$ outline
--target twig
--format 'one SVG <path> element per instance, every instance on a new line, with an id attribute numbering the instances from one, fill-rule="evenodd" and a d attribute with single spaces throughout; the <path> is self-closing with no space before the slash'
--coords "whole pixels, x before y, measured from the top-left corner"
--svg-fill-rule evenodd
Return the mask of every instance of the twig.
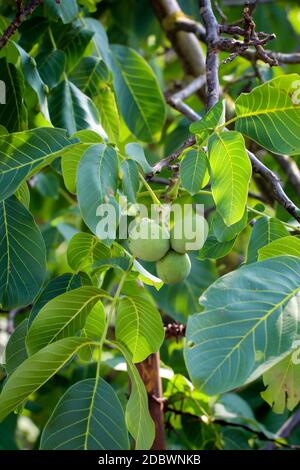
<path id="1" fill-rule="evenodd" d="M 174 108 L 189 119 L 193 121 L 194 120 L 199 120 L 200 116 L 190 107 L 182 102 L 187 98 L 197 92 L 205 84 L 206 80 L 205 75 L 202 75 L 191 82 L 184 88 L 178 92 L 177 92 L 172 95 L 166 97 L 166 101 Z"/>
<path id="2" fill-rule="evenodd" d="M 199 0 L 200 12 L 201 13 L 206 30 L 207 50 L 206 66 L 207 88 L 207 110 L 211 109 L 219 100 L 220 90 L 219 79 L 218 74 L 219 68 L 218 45 L 219 41 L 218 26 L 211 4 L 211 0 Z"/>
<path id="3" fill-rule="evenodd" d="M 16 13 L 11 23 L 7 28 L 0 39 L 0 50 L 6 45 L 9 40 L 16 32 L 21 25 L 26 19 L 29 16 L 43 3 L 43 0 L 31 0 L 25 8 L 22 0 L 16 0 Z"/>
<path id="4" fill-rule="evenodd" d="M 274 199 L 281 205 L 300 223 L 300 216 L 298 213 L 298 209 L 294 203 L 290 199 L 281 187 L 281 183 L 279 177 L 262 163 L 253 153 L 248 150 L 246 150 L 252 164 L 253 171 L 261 175 L 266 181 L 270 183 Z"/>
<path id="5" fill-rule="evenodd" d="M 159 184 L 161 185 L 168 186 L 170 184 L 170 180 L 167 178 L 158 177 L 154 177 L 150 179 L 147 180 L 150 181 L 153 183 Z"/>
<path id="6" fill-rule="evenodd" d="M 210 423 L 215 424 L 222 426 L 236 427 L 237 428 L 243 429 L 251 433 L 256 435 L 256 437 L 262 440 L 271 442 L 272 449 L 276 448 L 276 444 L 279 444 L 279 441 L 280 437 L 285 437 L 278 434 L 278 437 L 275 437 L 272 439 L 265 433 L 261 430 L 254 428 L 242 423 L 232 422 L 217 418 L 210 417 L 210 419 L 204 418 L 200 416 L 178 409 L 174 408 L 167 403 L 169 402 L 165 402 L 164 407 L 164 413 L 169 412 L 179 416 L 189 417 L 192 420 L 200 422 L 204 424 Z M 300 447 L 283 443 L 280 442 L 281 446 L 286 448 L 299 449 Z M 265 448 L 267 451 L 267 446 Z"/>
<path id="7" fill-rule="evenodd" d="M 269 57 L 274 59 L 275 60 L 280 64 L 299 64 L 300 62 L 300 52 L 291 53 L 287 53 L 275 52 L 266 50 L 265 52 L 267 53 Z M 260 59 L 260 57 L 257 51 L 255 51 L 247 50 L 241 54 L 242 57 L 250 61 L 256 60 L 255 61 Z"/>
<path id="8" fill-rule="evenodd" d="M 147 180 L 151 179 L 155 174 L 160 173 L 163 169 L 168 167 L 170 166 L 172 162 L 176 161 L 183 152 L 186 149 L 196 144 L 196 138 L 193 136 L 191 136 L 176 150 L 168 156 L 156 163 L 152 169 L 151 173 L 149 173 L 146 177 Z"/>
<path id="9" fill-rule="evenodd" d="M 300 422 L 300 409 L 298 409 L 293 415 L 289 417 L 287 421 L 283 424 L 279 430 L 278 429 L 277 435 L 282 438 L 286 438 L 290 436 L 295 429 L 299 426 Z M 271 442 L 270 443 L 266 445 L 263 449 L 264 450 L 272 450 L 276 449 L 276 447 L 275 443 Z"/>
<path id="10" fill-rule="evenodd" d="M 281 182 L 278 176 L 268 168 L 250 151 L 246 149 L 247 153 L 252 165 L 253 172 L 262 176 L 266 182 L 270 185 L 273 197 L 280 205 L 286 209 L 288 213 L 300 223 L 300 217 L 297 206 L 294 204 L 284 191 L 281 185 Z M 184 142 L 182 146 L 171 154 L 157 163 L 153 168 L 151 173 L 147 175 L 147 179 L 152 178 L 156 173 L 160 173 L 163 169 L 169 167 L 171 163 L 177 160 L 184 150 L 195 145 L 196 143 L 196 138 L 192 136 Z"/>
<path id="11" fill-rule="evenodd" d="M 279 178 L 260 161 L 252 152 L 248 152 L 248 155 L 251 161 L 254 173 L 260 174 L 272 189 L 274 199 L 281 205 L 300 223 L 300 218 L 297 212 L 297 208 L 285 193 L 280 184 Z M 158 162 L 153 168 L 151 172 L 145 177 L 148 181 L 155 175 L 160 173 L 164 168 L 168 168 L 174 162 L 178 159 L 184 150 L 197 144 L 195 136 L 190 136 L 179 148 L 163 159 Z M 175 0 L 152 0 L 155 12 L 159 19 L 164 29 L 166 24 L 163 22 L 163 18 L 169 13 L 174 11 L 179 12 L 181 17 L 184 16 Z M 183 51 L 183 44 L 181 44 L 182 48 L 177 53 L 179 57 L 185 65 L 187 60 L 191 62 L 187 68 L 193 68 L 193 55 L 189 54 L 185 48 Z M 185 27 L 195 23 L 191 20 L 186 21 L 185 17 L 184 20 Z M 196 24 L 197 30 L 203 33 L 204 28 Z M 169 36 L 170 39 L 175 49 L 175 40 L 173 36 Z M 193 41 L 192 46 L 194 52 L 195 43 Z M 173 10 L 170 10 L 170 3 L 172 6 Z M 199 43 L 197 48 L 201 50 Z M 199 72 L 196 76 L 202 75 Z M 195 56 L 198 57 L 198 51 Z M 192 119 L 195 120 L 196 116 Z"/>
<path id="12" fill-rule="evenodd" d="M 245 0 L 223 0 L 224 5 L 227 6 L 234 6 L 243 5 L 245 2 Z M 260 3 L 271 3 L 277 0 L 260 0 L 259 4 Z M 252 4 L 256 4 L 257 2 L 257 0 L 252 0 L 248 3 Z"/>
<path id="13" fill-rule="evenodd" d="M 280 166 L 284 171 L 286 176 L 287 176 L 288 180 L 293 187 L 298 197 L 300 198 L 300 170 L 297 164 L 291 157 L 286 155 L 282 155 L 272 154 L 273 158 L 277 161 Z"/>
<path id="14" fill-rule="evenodd" d="M 214 2 L 215 8 L 219 15 L 221 19 L 222 24 L 226 23 L 227 19 L 227 17 L 222 10 L 218 2 L 218 1 L 215 0 Z"/>
<path id="15" fill-rule="evenodd" d="M 241 36 L 245 38 L 244 42 L 239 41 L 232 38 L 228 39 L 220 37 L 215 47 L 221 51 L 230 52 L 232 56 L 226 61 L 230 61 L 239 55 L 253 63 L 254 61 L 261 60 L 267 63 L 271 66 L 277 65 L 280 63 L 294 64 L 300 62 L 300 52 L 288 54 L 266 50 L 262 47 L 268 42 L 275 39 L 276 35 L 263 32 L 255 32 L 255 24 L 251 15 L 254 12 L 250 5 L 245 7 L 244 12 L 243 26 L 235 24 L 230 25 L 218 24 L 218 34 L 225 33 L 237 38 Z M 200 40 L 208 44 L 208 36 L 204 27 L 199 23 L 189 18 L 184 17 L 180 17 L 172 23 L 172 29 L 189 32 L 193 32 Z M 253 46 L 256 49 L 248 49 Z"/>

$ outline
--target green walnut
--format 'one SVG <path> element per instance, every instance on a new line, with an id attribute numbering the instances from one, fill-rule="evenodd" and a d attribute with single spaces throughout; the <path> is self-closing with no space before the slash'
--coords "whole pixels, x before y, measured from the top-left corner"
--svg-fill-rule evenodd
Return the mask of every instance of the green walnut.
<path id="1" fill-rule="evenodd" d="M 167 229 L 153 220 L 147 219 L 143 219 L 130 230 L 128 242 L 129 248 L 132 254 L 144 261 L 154 262 L 163 258 L 170 248 L 170 235 Z"/>
<path id="2" fill-rule="evenodd" d="M 186 254 L 181 254 L 174 251 L 170 250 L 165 257 L 160 260 L 156 263 L 156 268 L 158 277 L 166 284 L 174 284 L 182 282 L 189 274 L 191 269 L 191 264 L 189 256 Z"/>
<path id="3" fill-rule="evenodd" d="M 198 250 L 202 248 L 207 237 L 208 233 L 208 225 L 204 217 L 194 212 L 189 212 L 183 216 L 185 217 L 175 217 L 173 226 L 170 235 L 170 240 L 172 249 L 177 252 L 183 254 L 189 251 Z"/>

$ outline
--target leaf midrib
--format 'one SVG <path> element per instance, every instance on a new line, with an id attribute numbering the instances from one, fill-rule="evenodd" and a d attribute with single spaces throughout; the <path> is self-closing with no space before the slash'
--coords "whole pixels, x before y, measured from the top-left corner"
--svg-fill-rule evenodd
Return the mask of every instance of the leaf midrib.
<path id="1" fill-rule="evenodd" d="M 143 119 L 145 125 L 149 133 L 150 137 L 152 137 L 152 131 L 146 119 L 143 109 L 140 105 L 134 92 L 127 78 L 127 76 L 124 71 L 124 74 L 123 71 L 122 65 L 117 59 L 115 54 L 113 54 L 115 60 L 118 65 L 120 73 L 124 80 L 130 92 L 133 97 L 137 107 Z"/>
<path id="2" fill-rule="evenodd" d="M 213 370 L 209 376 L 204 382 L 202 385 L 202 389 L 204 387 L 215 374 L 231 356 L 234 353 L 237 348 L 238 350 L 240 346 L 249 335 L 255 332 L 256 328 L 258 328 L 260 324 L 268 319 L 270 315 L 272 315 L 275 310 L 280 307 L 284 304 L 286 303 L 297 294 L 300 290 L 300 286 L 299 286 L 291 292 L 288 296 L 283 299 L 277 304 L 274 305 L 272 309 L 263 316 L 247 333 L 232 349 L 229 354 L 227 354 L 217 367 Z"/>

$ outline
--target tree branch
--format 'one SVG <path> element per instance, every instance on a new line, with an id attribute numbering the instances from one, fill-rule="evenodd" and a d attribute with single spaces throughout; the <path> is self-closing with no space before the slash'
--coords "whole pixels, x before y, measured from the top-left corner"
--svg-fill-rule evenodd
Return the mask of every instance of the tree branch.
<path id="1" fill-rule="evenodd" d="M 291 201 L 282 188 L 278 176 L 270 170 L 251 152 L 247 150 L 248 155 L 251 162 L 254 174 L 260 174 L 271 187 L 273 198 L 281 205 L 300 223 L 300 217 L 298 214 L 296 205 Z M 195 136 L 191 136 L 176 150 L 168 156 L 159 161 L 153 168 L 151 172 L 146 176 L 147 180 L 151 179 L 155 175 L 161 172 L 165 168 L 169 168 L 180 156 L 186 149 L 195 145 L 196 144 L 196 140 Z M 158 15 L 159 6 L 166 9 L 168 4 L 170 12 L 170 2 L 174 11 L 178 12 L 179 7 L 174 4 L 178 3 L 174 0 L 152 0 L 156 15 Z M 189 111 L 189 119 L 195 121 L 199 119 L 199 116 Z M 210 21 L 215 29 L 216 19 L 212 20 L 210 15 L 206 20 L 210 25 Z M 186 54 L 185 58 L 193 63 L 193 58 L 190 54 Z M 208 2 L 203 0 L 203 4 L 211 9 L 210 1 Z M 192 20 L 184 18 L 185 25 L 191 24 Z M 162 17 L 158 16 L 164 29 L 166 28 L 166 24 L 162 21 Z M 214 31 L 213 40 L 216 38 L 216 32 Z M 183 61 L 182 54 L 178 57 Z M 201 50 L 199 43 L 197 45 L 199 50 Z M 203 74 L 198 74 L 197 78 Z M 216 80 L 216 76 L 214 75 L 214 79 Z M 185 96 L 184 93 L 180 97 Z M 214 74 L 217 73 L 214 69 Z M 186 111 L 184 114 L 187 116 Z M 213 98 L 215 99 L 215 93 Z M 170 104 L 174 106 L 171 102 Z"/>
<path id="2" fill-rule="evenodd" d="M 207 111 L 218 102 L 220 93 L 219 76 L 218 77 L 219 66 L 218 45 L 219 41 L 218 24 L 213 12 L 210 0 L 199 0 L 200 12 L 201 13 L 206 30 L 207 53 L 206 64 L 207 90 Z"/>
<path id="3" fill-rule="evenodd" d="M 244 27 L 237 25 L 232 25 L 218 24 L 218 34 L 224 33 L 235 37 L 228 39 L 220 37 L 216 46 L 221 51 L 232 53 L 232 56 L 226 60 L 230 61 L 239 55 L 253 63 L 258 60 L 262 60 L 272 66 L 280 64 L 295 64 L 300 63 L 300 53 L 298 52 L 288 54 L 266 50 L 263 47 L 266 43 L 276 38 L 275 34 L 270 34 L 263 32 L 256 32 L 254 23 L 250 15 L 249 10 L 252 12 L 251 7 L 246 7 L 244 11 Z M 188 32 L 192 32 L 203 42 L 208 44 L 208 39 L 205 28 L 199 23 L 187 17 L 182 17 L 174 18 L 172 23 L 169 25 L 169 29 L 173 28 L 175 30 Z M 242 36 L 249 39 L 243 42 L 236 39 Z M 247 25 L 251 25 L 252 33 L 247 29 Z M 254 49 L 249 48 L 254 47 Z"/>
<path id="4" fill-rule="evenodd" d="M 290 156 L 286 155 L 282 155 L 272 154 L 273 157 L 284 171 L 285 175 L 287 176 L 288 180 L 293 187 L 298 197 L 300 198 L 300 170 L 296 162 Z"/>
<path id="5" fill-rule="evenodd" d="M 201 76 L 195 79 L 191 82 L 185 87 L 181 90 L 177 92 L 172 95 L 166 96 L 166 100 L 168 104 L 192 121 L 195 120 L 199 120 L 200 116 L 190 107 L 182 102 L 186 99 L 195 93 L 202 88 L 206 81 L 205 75 L 201 75 Z"/>
<path id="6" fill-rule="evenodd" d="M 176 30 L 173 26 L 175 20 L 185 17 L 176 0 L 151 0 L 152 6 L 157 17 L 161 24 L 162 28 L 166 33 L 174 49 L 181 61 L 186 74 L 196 78 L 205 72 L 205 61 L 203 52 L 195 35 L 188 32 Z"/>
<path id="7" fill-rule="evenodd" d="M 247 149 L 247 153 L 250 159 L 252 166 L 253 172 L 261 175 L 270 185 L 273 195 L 274 199 L 282 206 L 300 223 L 300 216 L 298 213 L 298 209 L 284 191 L 281 185 L 279 177 L 262 163 L 253 153 L 248 150 Z"/>
<path id="8" fill-rule="evenodd" d="M 216 418 L 210 417 L 209 418 L 196 415 L 173 407 L 168 404 L 167 400 L 164 405 L 164 413 L 169 412 L 179 416 L 187 417 L 193 420 L 207 425 L 209 421 L 210 423 L 226 427 L 228 426 L 243 429 L 253 434 L 258 438 L 265 441 L 270 441 L 269 445 L 271 449 L 276 449 L 276 444 L 280 444 L 282 447 L 286 448 L 299 449 L 299 446 L 290 445 L 282 443 L 279 443 L 279 438 L 284 436 L 279 435 L 272 440 L 263 430 L 255 429 L 243 423 L 233 422 L 228 421 L 220 418 Z M 265 446 L 264 450 L 269 450 L 269 446 Z M 210 422 L 208 419 L 210 418 Z"/>
<path id="9" fill-rule="evenodd" d="M 300 409 L 298 409 L 293 415 L 289 417 L 287 421 L 281 426 L 277 433 L 278 437 L 285 438 L 289 437 L 295 429 L 299 426 L 300 422 Z M 270 443 L 266 445 L 263 449 L 264 450 L 272 450 L 276 449 L 276 446 L 274 442 L 270 442 Z"/>
<path id="10" fill-rule="evenodd" d="M 25 8 L 22 0 L 16 0 L 16 13 L 11 23 L 7 28 L 0 39 L 0 51 L 6 45 L 9 40 L 16 32 L 21 25 L 27 18 L 29 16 L 43 3 L 43 0 L 31 0 Z M 57 3 L 60 3 L 60 0 L 56 0 Z"/>

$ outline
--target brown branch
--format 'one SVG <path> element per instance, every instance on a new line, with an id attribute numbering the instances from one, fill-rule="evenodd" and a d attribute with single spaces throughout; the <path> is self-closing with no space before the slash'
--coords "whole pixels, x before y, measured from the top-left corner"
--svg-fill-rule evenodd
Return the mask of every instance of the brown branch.
<path id="1" fill-rule="evenodd" d="M 196 78 L 205 72 L 205 61 L 203 52 L 195 35 L 181 30 L 180 31 L 173 27 L 174 21 L 185 17 L 176 0 L 150 0 L 154 11 L 174 49 L 181 61 L 186 74 Z"/>
<path id="2" fill-rule="evenodd" d="M 219 41 L 218 24 L 212 9 L 211 0 L 199 0 L 200 12 L 201 13 L 206 30 L 207 53 L 206 62 L 207 93 L 207 110 L 211 109 L 219 100 L 220 92 L 219 78 L 218 74 L 219 70 L 219 64 L 218 45 Z"/>
<path id="3" fill-rule="evenodd" d="M 164 422 L 163 405 L 163 401 L 162 384 L 160 374 L 160 358 L 159 353 L 152 354 L 143 361 L 135 365 L 136 366 L 147 391 L 149 408 L 150 414 L 155 424 L 155 438 L 151 450 L 165 450 L 165 444 Z"/>
<path id="4" fill-rule="evenodd" d="M 25 8 L 22 0 L 16 0 L 16 13 L 11 23 L 7 28 L 0 39 L 0 51 L 6 45 L 9 40 L 16 32 L 21 25 L 27 18 L 29 16 L 43 3 L 43 0 L 31 0 Z M 60 1 L 55 0 L 59 3 Z"/>

